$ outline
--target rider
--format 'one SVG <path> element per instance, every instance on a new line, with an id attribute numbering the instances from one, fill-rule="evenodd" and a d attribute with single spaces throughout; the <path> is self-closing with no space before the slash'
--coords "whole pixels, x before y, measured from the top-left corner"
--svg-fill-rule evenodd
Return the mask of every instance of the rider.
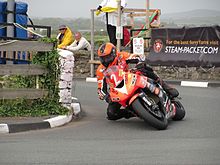
<path id="1" fill-rule="evenodd" d="M 107 110 L 107 118 L 110 120 L 117 120 L 123 118 L 123 117 L 127 119 L 134 116 L 132 112 L 128 110 L 122 109 L 120 109 L 121 105 L 119 103 L 115 102 L 111 102 L 106 81 L 104 75 L 104 71 L 109 67 L 113 65 L 127 65 L 130 59 L 136 58 L 138 56 L 127 52 L 118 52 L 113 44 L 109 43 L 104 43 L 106 44 L 101 45 L 98 50 L 98 55 L 101 63 L 98 68 L 97 67 L 96 73 L 98 84 L 98 91 L 99 99 L 103 100 L 105 99 L 109 104 Z M 179 95 L 178 91 L 174 88 L 172 88 L 168 85 L 153 72 L 152 68 L 151 68 L 144 63 L 140 63 L 136 65 L 136 68 L 142 72 L 146 76 L 160 83 L 163 88 L 168 94 L 171 97 L 176 97 Z"/>

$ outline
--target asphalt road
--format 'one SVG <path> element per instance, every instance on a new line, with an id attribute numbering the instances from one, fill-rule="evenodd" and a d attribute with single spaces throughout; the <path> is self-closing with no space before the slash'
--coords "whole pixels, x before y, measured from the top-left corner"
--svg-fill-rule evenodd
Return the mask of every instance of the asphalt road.
<path id="1" fill-rule="evenodd" d="M 79 120 L 74 121 L 65 126 L 52 129 L 26 132 L 11 134 L 0 134 L 0 165 L 125 165 L 191 165 L 220 165 L 220 118 L 220 88 L 207 88 L 177 87 L 181 94 L 182 98 L 182 102 L 187 112 L 185 119 L 177 122 L 171 121 L 167 130 L 162 131 L 158 131 L 150 127 L 140 120 L 135 118 L 127 120 L 125 119 L 114 122 L 106 120 L 105 110 L 106 104 L 97 99 L 95 83 L 76 82 L 74 94 L 77 96 L 81 103 L 83 111 L 85 112 L 84 116 Z"/>

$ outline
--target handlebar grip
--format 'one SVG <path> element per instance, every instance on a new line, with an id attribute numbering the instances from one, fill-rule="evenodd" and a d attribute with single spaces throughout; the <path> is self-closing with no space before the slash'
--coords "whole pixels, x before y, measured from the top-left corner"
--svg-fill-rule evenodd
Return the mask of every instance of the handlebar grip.
<path id="1" fill-rule="evenodd" d="M 127 59 L 126 62 L 128 64 L 136 64 L 140 61 L 137 59 Z"/>

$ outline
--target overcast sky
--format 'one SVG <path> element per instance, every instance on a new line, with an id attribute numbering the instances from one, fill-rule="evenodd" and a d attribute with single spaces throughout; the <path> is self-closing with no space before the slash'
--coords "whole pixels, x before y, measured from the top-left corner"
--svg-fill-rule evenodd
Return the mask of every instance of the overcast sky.
<path id="1" fill-rule="evenodd" d="M 27 2 L 28 4 L 28 13 L 30 17 L 50 17 L 73 18 L 80 18 L 78 17 L 90 18 L 90 9 L 94 8 L 98 8 L 97 7 L 101 1 L 102 0 L 20 0 L 18 1 Z M 179 12 L 188 11 L 196 9 L 208 9 L 220 11 L 220 0 L 150 0 L 150 8 L 154 9 L 156 8 L 161 9 L 162 13 L 163 14 Z M 127 0 L 128 4 L 127 8 L 145 8 L 146 6 L 146 0 Z"/>

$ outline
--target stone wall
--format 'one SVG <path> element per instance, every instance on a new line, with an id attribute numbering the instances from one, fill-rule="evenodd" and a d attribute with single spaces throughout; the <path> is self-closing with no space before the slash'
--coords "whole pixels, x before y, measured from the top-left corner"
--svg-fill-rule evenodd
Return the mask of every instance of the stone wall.
<path id="1" fill-rule="evenodd" d="M 187 67 L 183 68 L 175 67 L 155 66 L 153 68 L 160 77 L 164 79 L 177 80 L 220 80 L 220 68 L 208 68 L 210 69 L 205 68 Z M 75 60 L 74 77 L 79 78 L 91 77 L 90 76 L 90 64 L 88 63 L 90 59 L 90 52 L 85 51 L 82 51 L 75 53 Z M 97 68 L 97 65 L 95 65 L 95 68 Z"/>
<path id="2" fill-rule="evenodd" d="M 90 66 L 89 62 L 90 58 L 90 52 L 84 51 L 80 51 L 74 54 L 75 60 L 74 75 L 74 77 L 79 78 L 85 78 L 90 76 Z"/>
<path id="3" fill-rule="evenodd" d="M 154 69 L 160 76 L 161 77 L 165 79 L 182 80 L 220 80 L 220 68 L 208 68 L 210 69 L 205 68 L 187 67 L 183 68 L 175 67 L 169 67 L 160 66 L 156 67 L 153 67 Z"/>

